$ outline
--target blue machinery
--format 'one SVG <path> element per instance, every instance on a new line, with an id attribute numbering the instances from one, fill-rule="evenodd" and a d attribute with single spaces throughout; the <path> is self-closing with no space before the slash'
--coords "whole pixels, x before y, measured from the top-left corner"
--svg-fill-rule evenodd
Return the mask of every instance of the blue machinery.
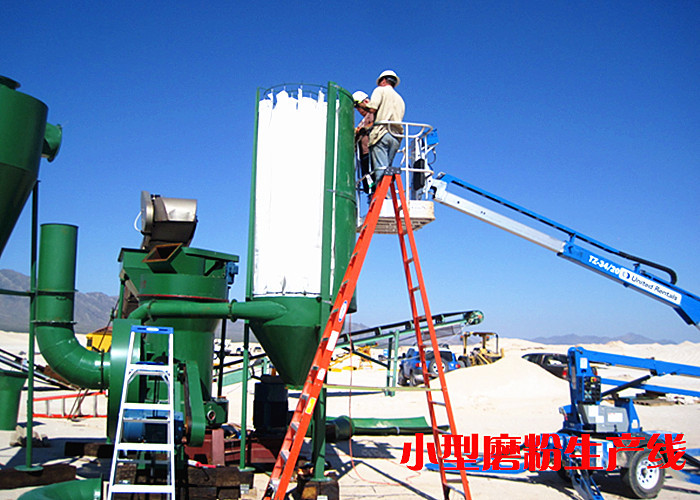
<path id="1" fill-rule="evenodd" d="M 651 462 L 649 445 L 652 434 L 643 431 L 634 404 L 634 397 L 621 397 L 620 393 L 627 389 L 644 390 L 660 393 L 669 393 L 700 397 L 700 391 L 646 384 L 653 377 L 666 375 L 700 377 L 700 367 L 586 350 L 580 347 L 571 347 L 568 352 L 570 399 L 571 404 L 559 409 L 564 416 L 563 428 L 556 434 L 560 440 L 559 447 L 565 450 L 569 441 L 586 435 L 590 443 L 590 463 L 581 463 L 583 454 L 580 446 L 576 443 L 575 452 L 562 454 L 562 465 L 571 467 L 586 466 L 593 468 L 619 470 L 621 479 L 629 494 L 637 498 L 654 498 L 661 489 L 664 481 L 664 469 L 659 468 L 660 464 Z M 559 473 L 571 480 L 576 491 L 586 500 L 600 500 L 604 497 L 587 469 L 565 469 Z M 626 367 L 644 370 L 649 372 L 633 381 L 623 382 L 599 377 L 591 364 L 599 364 Z M 630 440 L 623 442 L 634 449 L 615 451 L 615 462 L 611 462 L 611 449 L 614 443 L 613 438 L 619 439 L 623 433 L 635 437 L 638 442 L 633 447 Z M 682 458 L 689 464 L 699 468 L 700 461 L 686 452 Z M 697 483 L 696 475 L 685 474 L 687 479 Z M 612 398 L 614 404 L 601 404 L 605 398 Z M 606 392 L 601 389 L 602 385 L 614 386 Z M 666 461 L 670 458 L 667 452 Z"/>
<path id="2" fill-rule="evenodd" d="M 592 475 L 592 470 L 601 473 L 616 471 L 628 494 L 634 498 L 654 498 L 663 487 L 665 470 L 659 467 L 661 463 L 652 460 L 651 449 L 660 449 L 659 457 L 671 464 L 686 464 L 683 469 L 672 473 L 691 483 L 700 484 L 700 461 L 697 457 L 699 450 L 686 450 L 683 438 L 676 434 L 669 434 L 676 443 L 668 447 L 665 434 L 644 432 L 634 405 L 635 396 L 621 396 L 623 390 L 650 391 L 655 393 L 676 394 L 700 397 L 700 391 L 646 383 L 654 376 L 679 376 L 700 377 L 700 367 L 586 350 L 580 347 L 571 347 L 568 352 L 570 404 L 559 409 L 565 419 L 560 431 L 541 435 L 541 445 L 536 445 L 543 466 L 551 463 L 544 454 L 561 456 L 561 467 L 557 471 L 562 478 L 571 482 L 576 492 L 585 500 L 603 500 L 602 494 Z M 598 369 L 603 370 L 601 365 L 632 368 L 649 372 L 634 380 L 624 382 L 599 376 Z M 517 474 L 527 470 L 523 463 L 513 471 L 484 468 L 479 468 L 481 472 L 495 474 Z M 436 464 L 427 464 L 428 470 L 437 470 Z M 603 385 L 614 387 L 603 391 Z"/>

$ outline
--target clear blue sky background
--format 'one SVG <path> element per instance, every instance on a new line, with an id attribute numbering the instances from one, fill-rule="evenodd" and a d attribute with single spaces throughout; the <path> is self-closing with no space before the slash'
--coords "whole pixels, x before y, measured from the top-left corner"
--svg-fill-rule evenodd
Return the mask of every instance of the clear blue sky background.
<path id="1" fill-rule="evenodd" d="M 560 2 L 282 2 L 4 2 L 1 17 L 0 73 L 21 82 L 23 91 L 49 104 L 49 122 L 64 125 L 63 147 L 55 162 L 41 164 L 41 222 L 64 222 L 79 225 L 78 289 L 117 294 L 119 248 L 137 246 L 142 238 L 131 226 L 138 212 L 140 191 L 199 199 L 199 225 L 193 246 L 240 254 L 242 271 L 230 297 L 244 299 L 250 177 L 256 88 L 288 82 L 325 83 L 331 79 L 348 89 L 371 91 L 378 72 L 392 67 L 403 79 L 398 89 L 407 103 L 406 120 L 433 124 L 441 134 L 437 170 L 446 171 L 623 250 L 676 268 L 680 287 L 700 294 L 698 189 L 700 185 L 700 3 L 693 1 L 655 2 Z M 656 338 L 700 340 L 700 332 L 682 322 L 672 309 L 569 263 L 532 244 L 439 205 L 436 222 L 416 234 L 433 313 L 478 308 L 487 316 L 482 328 L 510 337 L 590 333 L 611 337 L 632 332 Z M 409 313 L 396 238 L 376 237 L 359 286 L 360 310 L 354 319 L 370 325 L 406 319 Z M 29 213 L 26 209 L 1 259 L 0 266 L 28 273 Z"/>

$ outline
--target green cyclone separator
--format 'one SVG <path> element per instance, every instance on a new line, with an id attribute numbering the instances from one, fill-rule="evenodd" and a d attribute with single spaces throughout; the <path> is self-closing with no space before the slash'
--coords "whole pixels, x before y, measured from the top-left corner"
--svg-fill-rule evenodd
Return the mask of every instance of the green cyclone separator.
<path id="1" fill-rule="evenodd" d="M 42 224 L 41 229 L 36 307 L 36 337 L 41 354 L 52 369 L 69 381 L 84 388 L 103 389 L 109 387 L 109 355 L 89 350 L 79 343 L 74 332 L 74 311 L 77 235 L 77 226 L 63 224 Z"/>
<path id="2" fill-rule="evenodd" d="M 0 180 L 0 255 L 1 255 L 27 200 L 37 181 L 40 161 L 43 156 L 51 162 L 58 153 L 62 138 L 61 126 L 46 124 L 48 109 L 44 103 L 26 94 L 17 91 L 19 84 L 11 79 L 0 76 Z"/>

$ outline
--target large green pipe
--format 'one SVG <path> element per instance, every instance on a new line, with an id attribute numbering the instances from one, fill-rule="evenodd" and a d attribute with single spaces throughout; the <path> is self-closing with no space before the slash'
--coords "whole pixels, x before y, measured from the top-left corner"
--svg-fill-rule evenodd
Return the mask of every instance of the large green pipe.
<path id="1" fill-rule="evenodd" d="M 213 318 L 222 319 L 227 318 L 233 320 L 240 319 L 256 321 L 266 321 L 275 319 L 284 315 L 287 311 L 285 307 L 279 304 L 271 302 L 245 302 L 205 303 L 176 300 L 172 301 L 162 300 L 154 300 L 141 305 L 129 315 L 130 319 L 144 320 L 151 318 L 177 317 L 200 318 Z"/>
<path id="2" fill-rule="evenodd" d="M 73 329 L 74 321 L 75 274 L 76 266 L 77 226 L 62 224 L 43 224 L 41 228 L 37 296 L 36 335 L 39 348 L 47 363 L 60 375 L 69 381 L 84 388 L 105 389 L 109 384 L 109 357 L 105 358 L 104 354 L 86 349 L 77 340 Z"/>
<path id="3" fill-rule="evenodd" d="M 0 256 L 37 180 L 39 165 L 42 155 L 52 161 L 57 154 L 61 141 L 61 127 L 46 124 L 48 109 L 44 103 L 30 96 L 17 91 L 19 84 L 8 78 L 0 76 L 0 180 Z"/>

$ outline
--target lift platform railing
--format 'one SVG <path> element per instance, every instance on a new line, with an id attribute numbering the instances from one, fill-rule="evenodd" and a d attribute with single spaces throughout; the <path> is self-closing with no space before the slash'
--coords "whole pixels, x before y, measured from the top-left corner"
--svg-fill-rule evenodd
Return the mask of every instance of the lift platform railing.
<path id="1" fill-rule="evenodd" d="M 428 124 L 398 121 L 377 121 L 374 125 L 389 125 L 389 133 L 401 141 L 401 145 L 397 155 L 399 159 L 398 166 L 402 172 L 406 194 L 408 200 L 421 199 L 427 199 L 427 192 L 425 179 L 434 173 L 430 165 L 435 161 L 438 142 L 437 130 Z M 371 166 L 370 174 L 373 178 L 376 171 L 382 170 L 388 166 Z M 402 133 L 396 133 L 391 127 L 401 127 Z M 363 179 L 357 181 L 358 189 Z"/>

